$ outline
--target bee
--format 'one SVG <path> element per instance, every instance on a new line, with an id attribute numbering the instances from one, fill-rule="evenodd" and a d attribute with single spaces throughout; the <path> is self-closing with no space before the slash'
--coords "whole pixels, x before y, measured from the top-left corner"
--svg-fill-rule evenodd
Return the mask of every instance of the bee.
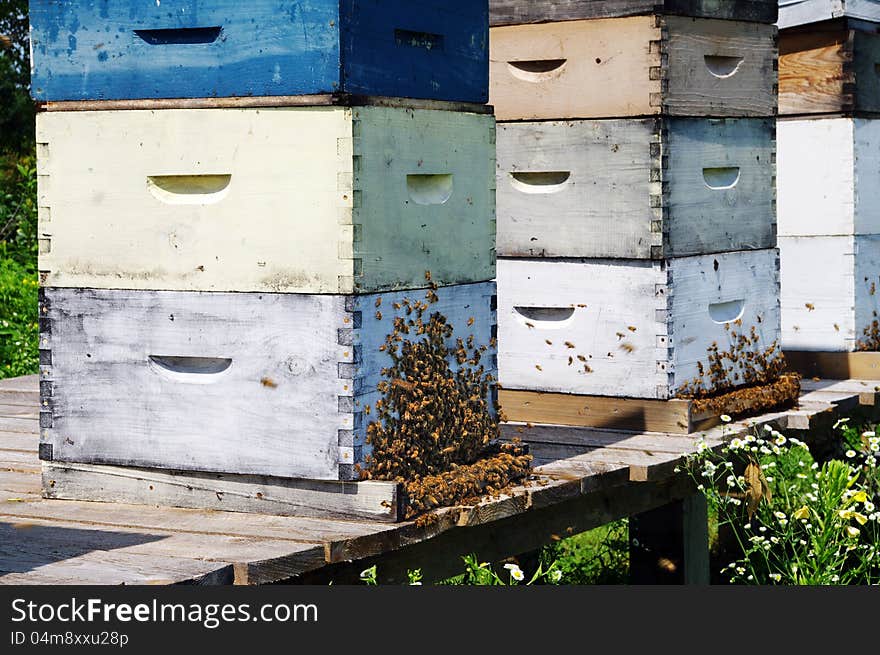
<path id="1" fill-rule="evenodd" d="M 587 360 L 585 356 L 579 354 L 578 356 L 577 354 L 577 359 L 582 362 L 586 362 Z"/>
<path id="2" fill-rule="evenodd" d="M 375 302 L 375 307 L 380 307 L 382 303 L 382 297 L 380 296 L 379 298 L 378 296 Z"/>
<path id="3" fill-rule="evenodd" d="M 567 348 L 572 349 L 574 349 L 576 346 L 572 342 L 566 341 L 565 340 L 564 344 Z"/>
<path id="4" fill-rule="evenodd" d="M 375 315 L 375 318 L 378 320 L 382 320 L 383 317 L 381 311 L 377 311 Z"/>
<path id="5" fill-rule="evenodd" d="M 833 326 L 835 330 L 835 331 L 839 331 L 840 329 L 839 325 L 836 323 L 834 323 Z"/>
<path id="6" fill-rule="evenodd" d="M 588 306 L 585 304 L 578 304 L 577 307 L 580 308 L 585 308 Z"/>
<path id="7" fill-rule="evenodd" d="M 617 336 L 618 340 L 623 340 L 621 339 L 625 338 L 625 334 L 624 334 L 620 332 L 616 332 L 615 335 Z"/>
<path id="8" fill-rule="evenodd" d="M 532 329 L 535 327 L 534 324 L 533 324 L 529 322 L 525 322 L 525 325 L 531 329 Z"/>
<path id="9" fill-rule="evenodd" d="M 628 326 L 627 329 L 631 332 L 635 333 L 637 330 L 638 329 L 634 326 Z"/>
<path id="10" fill-rule="evenodd" d="M 536 364 L 535 367 L 538 371 L 543 371 L 542 367 L 540 365 Z"/>
<path id="11" fill-rule="evenodd" d="M 573 357 L 569 356 L 568 359 L 568 364 L 570 367 L 573 363 Z"/>
<path id="12" fill-rule="evenodd" d="M 277 388 L 278 385 L 275 381 L 268 377 L 263 377 L 260 381 L 263 386 L 269 388 Z"/>
<path id="13" fill-rule="evenodd" d="M 593 370 L 589 365 L 585 364 L 584 365 L 584 372 L 587 373 L 592 373 L 593 371 Z"/>
<path id="14" fill-rule="evenodd" d="M 806 304 L 805 302 L 805 307 L 811 312 L 815 310 L 815 305 L 812 303 L 807 302 Z"/>
<path id="15" fill-rule="evenodd" d="M 469 327 L 473 325 L 475 320 L 474 317 L 470 317 L 467 322 L 467 326 L 469 326 Z"/>
<path id="16" fill-rule="evenodd" d="M 618 347 L 628 353 L 632 353 L 635 349 L 636 348 L 632 345 L 628 343 L 623 343 Z"/>
<path id="17" fill-rule="evenodd" d="M 545 343 L 548 345 L 552 346 L 553 344 L 551 340 L 547 339 L 545 339 Z"/>

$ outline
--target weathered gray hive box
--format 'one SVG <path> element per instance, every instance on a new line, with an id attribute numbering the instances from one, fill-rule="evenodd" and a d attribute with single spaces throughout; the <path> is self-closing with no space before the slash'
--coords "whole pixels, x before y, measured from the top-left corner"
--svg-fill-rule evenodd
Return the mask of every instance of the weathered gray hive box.
<path id="1" fill-rule="evenodd" d="M 715 342 L 723 352 L 730 341 L 729 329 L 748 332 L 754 327 L 759 338 L 758 348 L 766 348 L 779 338 L 779 255 L 775 249 L 750 252 L 736 252 L 654 261 L 600 259 L 553 261 L 502 259 L 498 263 L 499 373 L 502 389 L 655 399 L 670 399 L 683 384 L 698 376 L 697 362 L 707 363 L 707 349 Z"/>
<path id="2" fill-rule="evenodd" d="M 604 1 L 582 0 L 490 0 L 490 26 L 507 25 L 628 16 L 650 14 L 673 14 L 696 17 L 775 23 L 777 19 L 777 0 L 610 0 Z"/>
<path id="3" fill-rule="evenodd" d="M 498 125 L 497 181 L 498 255 L 505 257 L 615 257 L 636 259 L 674 257 L 738 250 L 774 248 L 775 244 L 775 121 L 771 119 L 645 119 L 631 119 L 504 123 Z"/>
<path id="4" fill-rule="evenodd" d="M 364 464 L 367 421 L 363 406 L 376 403 L 382 367 L 391 365 L 390 355 L 379 350 L 398 315 L 405 316 L 405 309 L 393 308 L 404 299 L 425 301 L 425 289 L 368 295 L 333 295 L 101 290 L 97 289 L 47 288 L 43 290 L 40 312 L 41 412 L 41 458 L 52 461 L 330 480 L 356 479 L 355 464 Z M 430 312 L 441 312 L 456 329 L 455 336 L 489 346 L 495 331 L 495 282 L 440 287 Z M 488 372 L 494 372 L 495 353 L 492 347 L 483 360 Z"/>

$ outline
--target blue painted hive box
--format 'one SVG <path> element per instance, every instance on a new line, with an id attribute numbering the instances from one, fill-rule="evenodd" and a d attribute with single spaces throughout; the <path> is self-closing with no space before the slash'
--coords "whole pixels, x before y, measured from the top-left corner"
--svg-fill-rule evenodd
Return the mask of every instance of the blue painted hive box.
<path id="1" fill-rule="evenodd" d="M 339 93 L 484 103 L 488 100 L 488 1 L 480 0 L 208 0 L 31 0 L 32 94 L 37 101 L 99 100 L 304 95 Z"/>

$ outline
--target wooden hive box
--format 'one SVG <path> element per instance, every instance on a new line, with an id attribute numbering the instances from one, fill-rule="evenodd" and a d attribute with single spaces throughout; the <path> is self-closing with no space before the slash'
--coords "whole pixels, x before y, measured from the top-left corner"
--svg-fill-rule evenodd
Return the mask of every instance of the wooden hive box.
<path id="1" fill-rule="evenodd" d="M 422 286 L 427 269 L 441 285 L 485 281 L 494 277 L 494 118 L 488 114 L 382 106 L 249 109 L 215 109 L 49 112 L 37 115 L 41 275 L 46 286 L 127 289 L 320 293 L 362 293 Z"/>
<path id="2" fill-rule="evenodd" d="M 731 337 L 726 327 L 748 332 L 754 326 L 764 349 L 779 338 L 779 261 L 776 249 L 697 256 L 660 261 L 599 259 L 558 261 L 500 259 L 498 265 L 499 378 L 503 397 L 513 390 L 665 400 L 674 397 L 681 386 L 698 376 L 698 362 L 707 363 L 707 349 L 715 342 L 723 352 Z M 741 326 L 730 325 L 741 320 Z"/>
<path id="3" fill-rule="evenodd" d="M 816 23 L 843 17 L 874 22 L 880 22 L 880 4 L 875 0 L 778 0 L 779 4 L 778 27 L 782 29 L 800 25 Z"/>
<path id="4" fill-rule="evenodd" d="M 866 346 L 873 350 L 877 349 L 870 338 L 870 328 L 880 309 L 880 235 L 838 235 L 834 236 L 800 236 L 780 237 L 782 330 L 782 343 L 785 350 L 799 351 L 852 352 Z"/>
<path id="5" fill-rule="evenodd" d="M 781 31 L 779 37 L 779 115 L 795 115 L 850 112 L 871 113 L 880 112 L 880 78 L 877 67 L 880 56 L 880 40 L 875 23 L 866 24 L 846 19 L 839 19 L 815 25 L 808 25 Z"/>
<path id="6" fill-rule="evenodd" d="M 543 0 L 539 3 L 532 0 L 490 0 L 490 25 L 494 26 L 524 24 L 651 14 L 673 14 L 695 17 L 776 23 L 778 11 L 777 0 L 613 0 L 605 1 L 585 0 Z"/>
<path id="7" fill-rule="evenodd" d="M 382 367 L 391 365 L 390 355 L 379 350 L 397 317 L 407 315 L 393 303 L 426 299 L 425 289 L 385 294 L 379 310 L 376 295 L 247 294 L 47 288 L 42 290 L 40 322 L 41 402 L 41 458 L 48 461 L 325 480 L 357 480 L 355 465 L 365 463 L 367 418 L 364 408 L 376 404 Z M 474 336 L 476 345 L 490 345 L 495 331 L 495 283 L 440 287 L 430 312 L 441 312 L 456 329 L 454 337 Z M 488 372 L 495 372 L 494 347 L 482 359 Z"/>
<path id="8" fill-rule="evenodd" d="M 766 24 L 669 16 L 637 16 L 491 28 L 490 46 L 490 99 L 499 120 L 534 120 L 642 116 L 662 114 L 678 116 L 773 116 L 776 111 L 776 27 Z"/>
<path id="9" fill-rule="evenodd" d="M 880 235 L 880 140 L 880 120 L 842 117 L 822 118 L 780 120 L 777 126 L 778 146 L 778 232 L 780 236 Z"/>
<path id="10" fill-rule="evenodd" d="M 771 119 L 683 119 L 645 118 L 542 122 L 499 123 L 497 138 L 497 254 L 506 257 L 556 257 L 661 258 L 750 249 L 765 249 L 775 247 L 775 121 Z"/>
<path id="11" fill-rule="evenodd" d="M 33 54 L 32 92 L 36 100 L 95 100 L 148 98 L 205 98 L 237 96 L 283 96 L 332 93 L 486 102 L 488 80 L 488 3 L 469 0 L 357 0 L 313 0 L 306 2 L 291 0 L 213 0 L 209 2 L 164 3 L 138 0 L 97 1 L 93 0 L 30 0 L 31 41 Z"/>

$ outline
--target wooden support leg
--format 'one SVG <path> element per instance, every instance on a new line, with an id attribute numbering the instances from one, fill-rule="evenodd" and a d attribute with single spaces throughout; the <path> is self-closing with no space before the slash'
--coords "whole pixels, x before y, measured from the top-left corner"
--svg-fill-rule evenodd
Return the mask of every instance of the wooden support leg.
<path id="1" fill-rule="evenodd" d="M 629 522 L 630 530 L 630 579 L 632 584 L 685 584 L 692 585 L 709 584 L 709 561 L 707 505 L 703 494 L 697 494 L 684 499 L 632 517 Z"/>

